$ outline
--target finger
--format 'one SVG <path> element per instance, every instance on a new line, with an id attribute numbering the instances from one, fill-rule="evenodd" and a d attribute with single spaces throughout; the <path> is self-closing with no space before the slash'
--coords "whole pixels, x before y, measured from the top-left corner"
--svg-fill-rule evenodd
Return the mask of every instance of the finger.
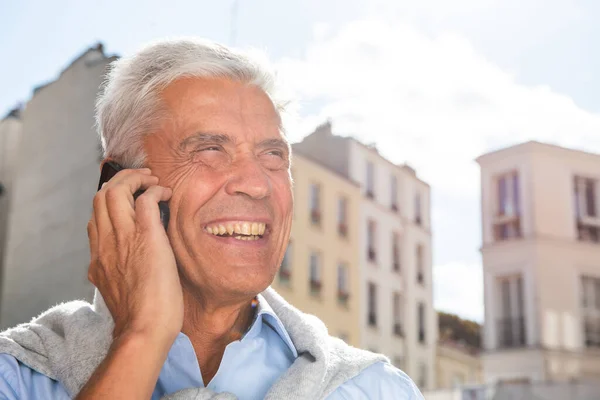
<path id="1" fill-rule="evenodd" d="M 98 241 L 98 232 L 97 227 L 95 223 L 95 218 L 93 214 L 87 225 L 87 231 L 90 250 L 91 259 L 93 260 L 97 255 Z"/>
<path id="2" fill-rule="evenodd" d="M 156 185 L 149 188 L 141 195 L 137 198 L 135 205 L 136 220 L 141 229 L 153 229 L 157 227 L 162 227 L 162 223 L 160 219 L 160 211 L 158 205 L 159 201 L 167 201 L 171 198 L 172 190 L 168 188 Z"/>
<path id="3" fill-rule="evenodd" d="M 152 175 L 138 174 L 129 174 L 105 189 L 106 197 L 106 204 L 110 220 L 115 230 L 120 232 L 134 230 L 133 226 L 135 221 L 134 200 L 133 196 L 136 191 L 145 189 L 158 183 L 158 178 Z"/>

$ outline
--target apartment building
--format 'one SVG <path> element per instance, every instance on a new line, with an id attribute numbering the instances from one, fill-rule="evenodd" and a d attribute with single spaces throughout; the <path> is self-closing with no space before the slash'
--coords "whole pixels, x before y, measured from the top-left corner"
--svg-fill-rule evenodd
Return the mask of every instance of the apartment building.
<path id="1" fill-rule="evenodd" d="M 463 345 L 449 341 L 440 341 L 437 346 L 436 359 L 436 367 L 437 389 L 443 389 L 460 388 L 465 386 L 477 385 L 483 383 L 483 374 L 481 361 L 478 350 L 469 348 Z"/>
<path id="2" fill-rule="evenodd" d="M 0 120 L 0 289 L 1 287 L 1 274 L 5 252 L 6 231 L 8 227 L 8 216 L 10 211 L 12 192 L 13 194 L 13 182 L 14 170 L 19 140 L 21 136 L 22 121 L 20 116 L 21 112 L 21 108 L 15 108 L 8 113 L 4 119 Z"/>
<path id="3" fill-rule="evenodd" d="M 435 384 L 435 372 L 434 359 L 437 340 L 437 316 L 433 308 L 432 293 L 430 200 L 430 187 L 417 177 L 415 171 L 408 167 L 395 165 L 380 155 L 374 146 L 367 146 L 352 138 L 333 135 L 330 122 L 319 127 L 301 142 L 293 145 L 295 151 L 360 184 L 360 198 L 357 217 L 359 253 L 359 279 L 360 347 L 386 354 L 394 364 L 408 373 L 422 389 L 434 388 Z"/>
<path id="4" fill-rule="evenodd" d="M 297 152 L 293 155 L 292 174 L 294 181 L 294 217 L 290 241 L 281 267 L 272 287 L 292 304 L 303 311 L 317 316 L 326 323 L 330 334 L 339 337 L 351 345 L 358 346 L 360 342 L 359 285 L 360 281 L 359 268 L 359 248 L 358 209 L 360 201 L 360 188 L 358 184 L 322 165 L 303 156 Z"/>
<path id="5" fill-rule="evenodd" d="M 600 379 L 600 155 L 587 153 L 536 142 L 528 142 L 483 155 L 476 160 L 481 167 L 483 260 L 484 276 L 485 313 L 483 366 L 486 382 L 509 382 L 564 381 L 574 379 L 586 381 Z"/>
<path id="6" fill-rule="evenodd" d="M 79 298 L 91 300 L 94 288 L 88 281 L 89 251 L 86 229 L 99 176 L 99 145 L 94 126 L 94 104 L 106 67 L 114 58 L 105 55 L 100 44 L 80 55 L 55 80 L 37 88 L 21 113 L 21 136 L 15 163 L 8 228 L 6 236 L 0 317 L 0 327 L 4 328 L 27 321 L 49 307 L 60 302 Z"/>

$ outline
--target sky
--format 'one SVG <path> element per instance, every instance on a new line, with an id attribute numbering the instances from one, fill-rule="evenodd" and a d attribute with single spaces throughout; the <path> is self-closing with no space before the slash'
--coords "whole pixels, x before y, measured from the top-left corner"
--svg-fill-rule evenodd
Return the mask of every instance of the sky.
<path id="1" fill-rule="evenodd" d="M 593 0 L 431 0 L 409 1 L 387 0 L 223 0 L 219 1 L 97 0 L 14 1 L 0 0 L 0 116 L 20 102 L 27 102 L 34 87 L 56 78 L 62 69 L 87 48 L 101 41 L 109 54 L 128 55 L 148 41 L 166 37 L 199 36 L 244 48 L 256 48 L 267 53 L 295 102 L 297 114 L 289 129 L 291 141 L 298 141 L 327 119 L 332 119 L 334 133 L 376 143 L 382 154 L 395 163 L 409 163 L 432 188 L 434 301 L 438 309 L 481 322 L 483 318 L 483 296 L 480 241 L 479 171 L 474 159 L 486 152 L 532 139 L 600 153 L 600 75 L 600 52 L 596 51 L 600 32 L 600 2 Z"/>

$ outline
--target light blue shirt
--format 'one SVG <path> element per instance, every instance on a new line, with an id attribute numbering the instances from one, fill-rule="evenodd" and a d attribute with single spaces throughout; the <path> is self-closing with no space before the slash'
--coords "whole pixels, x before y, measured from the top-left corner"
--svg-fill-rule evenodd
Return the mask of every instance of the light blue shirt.
<path id="1" fill-rule="evenodd" d="M 219 369 L 207 387 L 215 392 L 231 392 L 241 400 L 262 399 L 274 383 L 291 365 L 298 355 L 289 336 L 282 323 L 263 298 L 259 296 L 258 312 L 255 320 L 243 338 L 227 345 Z M 367 368 L 357 376 L 341 385 L 329 396 L 327 400 L 358 399 L 379 399 L 422 400 L 423 398 L 416 386 L 405 373 L 387 363 L 379 362 Z M 0 354 L 0 400 L 14 400 L 70 399 L 64 387 L 58 382 L 26 366 L 8 354 Z M 181 332 L 173 344 L 162 368 L 152 396 L 153 400 L 186 388 L 205 387 L 194 350 L 188 337 Z"/>

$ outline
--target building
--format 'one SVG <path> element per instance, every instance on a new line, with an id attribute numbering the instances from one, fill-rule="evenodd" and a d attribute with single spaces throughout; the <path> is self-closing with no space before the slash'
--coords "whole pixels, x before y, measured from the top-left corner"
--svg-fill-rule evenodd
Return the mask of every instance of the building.
<path id="1" fill-rule="evenodd" d="M 13 183 L 14 169 L 18 147 L 18 143 L 21 136 L 21 132 L 22 122 L 20 116 L 21 112 L 20 108 L 16 108 L 8 113 L 6 117 L 0 121 L 0 271 L 3 271 L 3 262 L 5 250 L 6 232 L 8 225 L 8 217 L 10 210 L 13 187 Z M 2 281 L 0 277 L 0 288 Z"/>
<path id="2" fill-rule="evenodd" d="M 86 227 L 91 214 L 92 203 L 99 177 L 99 142 L 94 127 L 94 104 L 107 64 L 115 58 L 105 56 L 102 46 L 98 45 L 85 52 L 68 66 L 56 80 L 36 89 L 22 112 L 22 132 L 16 164 L 5 252 L 0 317 L 0 327 L 5 328 L 28 320 L 56 303 L 77 298 L 90 300 L 93 294 L 93 286 L 88 282 L 87 271 L 90 260 Z"/>
<path id="3" fill-rule="evenodd" d="M 360 189 L 358 184 L 341 175 L 295 152 L 293 156 L 292 174 L 294 181 L 294 217 L 290 241 L 282 266 L 272 285 L 286 300 L 303 311 L 317 316 L 325 322 L 331 335 L 337 336 L 354 346 L 360 345 L 359 283 L 359 247 L 358 210 L 360 199 Z"/>
<path id="4" fill-rule="evenodd" d="M 483 372 L 480 358 L 477 350 L 452 342 L 448 342 L 440 341 L 437 346 L 436 359 L 436 385 L 437 389 L 445 389 L 460 388 L 464 386 L 478 385 L 483 383 Z"/>
<path id="5" fill-rule="evenodd" d="M 417 177 L 415 171 L 408 167 L 395 165 L 380 155 L 374 146 L 367 146 L 352 138 L 333 135 L 330 123 L 326 123 L 294 146 L 294 151 L 360 184 L 361 193 L 358 213 L 359 249 L 360 347 L 386 354 L 393 363 L 408 373 L 423 390 L 435 386 L 435 348 L 437 341 L 437 329 L 436 314 L 433 308 L 432 291 L 430 203 L 430 187 Z"/>
<path id="6" fill-rule="evenodd" d="M 512 382 L 566 381 L 573 379 L 584 381 L 600 379 L 600 155 L 587 153 L 536 142 L 528 142 L 480 156 L 477 160 L 481 168 L 482 223 L 485 312 L 483 368 L 486 382 Z"/>

